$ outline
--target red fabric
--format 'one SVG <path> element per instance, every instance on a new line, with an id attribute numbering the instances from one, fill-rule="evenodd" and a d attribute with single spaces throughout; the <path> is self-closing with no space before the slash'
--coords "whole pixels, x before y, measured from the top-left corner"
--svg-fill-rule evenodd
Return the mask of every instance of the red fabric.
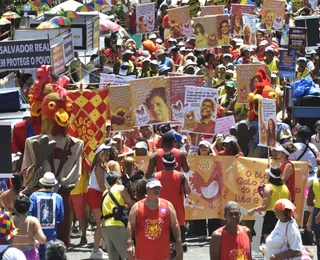
<path id="1" fill-rule="evenodd" d="M 100 209 L 101 207 L 101 202 L 103 193 L 100 191 L 93 189 L 89 188 L 87 192 L 87 201 L 88 205 L 91 210 L 96 209 Z"/>
<path id="2" fill-rule="evenodd" d="M 163 24 L 165 29 L 170 29 L 171 28 L 169 24 L 169 18 L 168 14 L 164 16 L 162 20 Z"/>
<path id="3" fill-rule="evenodd" d="M 295 200 L 296 191 L 295 190 L 295 174 L 294 165 L 289 161 L 285 161 L 280 167 L 281 173 L 282 175 L 287 164 L 291 164 L 291 165 L 293 169 L 293 173 L 289 178 L 286 183 L 285 183 L 288 188 L 290 192 L 291 198 L 291 200 Z"/>
<path id="4" fill-rule="evenodd" d="M 215 127 L 216 123 L 212 120 L 210 121 L 206 124 L 199 124 L 193 131 L 193 132 L 202 133 L 210 133 L 214 134 L 215 130 Z"/>
<path id="5" fill-rule="evenodd" d="M 183 226 L 185 222 L 184 199 L 184 190 L 183 188 L 181 189 L 181 177 L 180 172 L 176 171 L 171 171 L 169 172 L 164 170 L 156 173 L 155 176 L 161 183 L 162 187 L 160 195 L 160 197 L 171 202 L 173 205 L 176 211 L 177 217 L 179 224 L 179 226 Z M 182 191 L 180 195 L 180 188 L 181 190 Z"/>
<path id="6" fill-rule="evenodd" d="M 226 260 L 224 259 L 233 260 L 242 259 L 247 260 L 251 260 L 250 253 L 250 239 L 246 231 L 243 226 L 238 225 L 238 231 L 237 235 L 233 235 L 226 231 L 225 227 L 218 228 L 218 232 L 221 232 L 221 241 L 220 256 L 220 260 Z"/>
<path id="7" fill-rule="evenodd" d="M 181 151 L 175 148 L 173 148 L 170 150 L 161 148 L 157 150 L 156 165 L 156 171 L 158 172 L 164 170 L 163 161 L 162 162 L 163 155 L 167 152 L 172 152 L 175 156 L 177 164 L 178 164 L 176 168 L 177 171 L 181 171 Z"/>
<path id="8" fill-rule="evenodd" d="M 170 258 L 170 211 L 167 200 L 160 199 L 160 204 L 157 210 L 150 210 L 146 205 L 144 200 L 138 201 L 138 211 L 136 221 L 136 227 L 135 234 L 136 242 L 135 255 L 135 259 L 144 260 L 162 260 Z"/>
<path id="9" fill-rule="evenodd" d="M 135 29 L 136 23 L 136 14 L 134 13 L 130 13 L 129 16 L 129 28 L 131 29 Z"/>

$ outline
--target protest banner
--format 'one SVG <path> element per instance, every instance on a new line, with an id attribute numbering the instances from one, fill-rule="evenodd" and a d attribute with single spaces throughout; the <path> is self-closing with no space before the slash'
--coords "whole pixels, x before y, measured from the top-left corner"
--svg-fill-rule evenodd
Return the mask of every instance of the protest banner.
<path id="1" fill-rule="evenodd" d="M 190 86 L 185 86 L 185 95 L 184 104 L 185 106 L 183 120 L 183 130 L 187 132 L 203 133 L 208 134 L 214 135 L 215 131 L 216 119 L 218 99 L 219 93 L 217 89 L 206 88 L 202 88 Z"/>
<path id="2" fill-rule="evenodd" d="M 293 50 L 297 52 L 297 51 L 303 54 L 305 53 L 306 42 L 307 38 L 306 36 L 307 32 L 307 28 L 297 27 L 293 28 L 289 28 L 289 40 L 288 49 L 289 53 Z"/>
<path id="3" fill-rule="evenodd" d="M 100 26 L 100 20 L 101 19 L 97 18 L 94 20 L 93 27 L 93 49 L 99 48 L 100 34 L 99 28 Z M 102 47 L 105 45 L 100 46 Z"/>
<path id="4" fill-rule="evenodd" d="M 112 86 L 117 86 L 128 85 L 129 83 L 130 78 L 128 77 L 122 77 L 117 75 L 111 74 L 107 74 L 101 73 L 100 76 L 100 82 L 103 83 L 109 83 L 111 87 Z M 101 84 L 100 83 L 99 88 L 103 88 L 107 85 L 103 84 Z"/>
<path id="5" fill-rule="evenodd" d="M 276 100 L 272 99 L 270 99 L 262 98 L 258 100 L 258 113 L 259 141 L 259 145 L 262 146 L 275 147 L 277 138 L 276 139 L 277 126 L 276 122 L 277 122 L 276 118 L 277 110 L 276 112 L 277 107 Z"/>
<path id="6" fill-rule="evenodd" d="M 171 28 L 170 29 L 172 38 L 181 38 L 192 35 L 193 33 L 191 23 L 191 17 L 190 15 L 188 6 L 184 6 L 178 8 L 168 9 L 168 16 L 169 20 L 168 22 Z"/>
<path id="7" fill-rule="evenodd" d="M 66 65 L 64 61 L 64 55 L 62 42 L 51 47 L 51 52 L 52 56 L 51 58 L 52 62 L 52 66 L 53 72 L 57 74 L 57 75 L 61 74 L 66 71 Z"/>
<path id="8" fill-rule="evenodd" d="M 63 37 L 63 43 L 64 61 L 67 66 L 74 58 L 74 48 L 72 38 L 72 33 L 69 33 Z"/>
<path id="9" fill-rule="evenodd" d="M 296 27 L 303 27 L 307 28 L 307 38 L 306 45 L 307 49 L 316 49 L 318 48 L 318 44 L 320 40 L 319 35 L 319 15 L 314 15 L 316 16 L 307 16 L 295 17 L 295 23 Z"/>
<path id="10" fill-rule="evenodd" d="M 249 93 L 251 93 L 255 90 L 255 86 L 256 74 L 259 69 L 260 68 L 265 66 L 261 64 L 241 64 L 236 66 L 237 78 L 237 87 L 238 99 L 238 103 L 243 104 L 248 104 L 248 97 Z"/>
<path id="11" fill-rule="evenodd" d="M 100 144 L 104 141 L 105 133 L 105 123 L 107 119 L 110 119 L 110 113 L 107 107 L 108 103 L 107 102 L 108 90 L 97 90 L 93 91 L 83 90 L 77 90 L 75 91 L 69 91 L 68 96 L 72 101 L 73 107 L 70 122 L 69 130 L 69 134 L 74 137 L 81 139 L 84 143 L 84 156 L 92 162 L 94 155 L 94 150 L 98 144 Z"/>
<path id="12" fill-rule="evenodd" d="M 232 12 L 231 19 L 231 35 L 237 36 L 245 34 L 244 33 L 244 27 L 245 23 L 243 21 L 243 14 L 249 14 L 254 15 L 254 10 L 255 6 L 253 5 L 246 5 L 236 4 L 232 4 L 231 7 L 231 14 Z M 251 34 L 251 29 L 250 32 Z"/>
<path id="13" fill-rule="evenodd" d="M 136 164 L 137 164 L 139 170 L 142 170 L 145 174 L 147 171 L 150 158 L 150 156 L 133 156 L 134 159 Z"/>
<path id="14" fill-rule="evenodd" d="M 0 41 L 0 70 L 14 70 L 25 69 L 38 68 L 44 64 L 51 64 L 51 50 L 50 46 L 49 39 L 42 39 L 38 40 L 34 40 L 14 41 Z"/>
<path id="15" fill-rule="evenodd" d="M 171 115 L 169 110 L 170 104 L 170 90 L 169 81 L 163 77 L 155 77 L 151 78 L 147 78 L 132 80 L 129 82 L 130 86 L 132 117 L 134 119 L 135 125 L 140 126 L 151 124 L 157 124 L 171 121 Z"/>
<path id="16" fill-rule="evenodd" d="M 130 107 L 131 107 L 130 102 L 130 97 L 129 84 L 124 86 L 117 86 L 109 87 L 108 102 L 110 108 L 111 120 L 111 131 L 120 131 L 131 130 L 133 127 L 133 121 L 131 117 L 132 115 Z"/>
<path id="17" fill-rule="evenodd" d="M 280 78 L 294 79 L 295 78 L 296 68 L 296 62 L 297 56 L 295 51 L 291 51 L 290 53 L 286 50 L 282 49 L 281 51 L 280 49 L 279 68 L 279 74 Z"/>
<path id="18" fill-rule="evenodd" d="M 193 17 L 197 16 L 198 12 L 200 11 L 200 7 L 201 5 L 199 1 L 200 0 L 189 0 L 188 2 L 189 12 L 191 17 Z"/>
<path id="19" fill-rule="evenodd" d="M 243 36 L 244 44 L 247 45 L 251 46 L 255 46 L 257 45 L 256 32 L 256 17 L 255 15 L 247 14 L 243 14 L 242 17 L 243 22 L 244 26 L 243 31 Z"/>
<path id="20" fill-rule="evenodd" d="M 261 13 L 262 17 L 261 20 L 260 28 L 263 29 L 271 30 L 273 29 L 278 30 L 282 30 L 283 22 L 285 11 L 285 1 L 280 0 L 282 1 L 270 1 L 264 2 Z"/>
<path id="21" fill-rule="evenodd" d="M 136 33 L 142 34 L 151 32 L 155 30 L 155 4 L 153 1 L 152 3 L 148 3 L 136 5 Z"/>
<path id="22" fill-rule="evenodd" d="M 230 115 L 232 116 L 221 117 L 223 118 L 217 118 L 216 121 L 215 134 L 220 134 L 218 133 L 225 135 L 230 135 L 230 133 L 229 131 L 231 127 L 235 126 L 235 124 L 236 124 L 234 115 Z"/>
<path id="23" fill-rule="evenodd" d="M 258 191 L 258 187 L 262 184 L 268 182 L 268 174 L 264 172 L 267 168 L 268 160 L 264 159 L 247 157 L 241 157 L 237 158 L 229 156 L 188 156 L 187 159 L 190 169 L 187 175 L 192 191 L 188 197 L 185 204 L 186 220 L 205 219 L 210 219 L 214 218 L 223 219 L 224 205 L 229 201 L 236 201 L 245 211 L 261 205 L 263 200 Z M 308 174 L 308 163 L 304 162 L 293 161 L 295 172 L 296 194 L 295 204 L 296 208 L 295 215 L 298 224 L 301 225 L 302 221 L 305 197 L 304 196 L 304 190 L 307 184 Z M 247 215 L 244 215 L 244 219 L 253 219 Z"/>
<path id="24" fill-rule="evenodd" d="M 209 6 L 201 6 L 201 16 L 212 15 L 217 15 L 224 14 L 224 7 L 223 5 L 219 5 L 215 6 L 216 5 L 211 5 Z"/>
<path id="25" fill-rule="evenodd" d="M 184 107 L 185 87 L 188 86 L 203 87 L 203 83 L 204 77 L 202 76 L 178 76 L 174 77 L 169 77 L 170 90 L 170 94 L 171 114 L 172 121 L 180 121 L 181 123 L 181 119 L 183 116 L 184 112 Z"/>

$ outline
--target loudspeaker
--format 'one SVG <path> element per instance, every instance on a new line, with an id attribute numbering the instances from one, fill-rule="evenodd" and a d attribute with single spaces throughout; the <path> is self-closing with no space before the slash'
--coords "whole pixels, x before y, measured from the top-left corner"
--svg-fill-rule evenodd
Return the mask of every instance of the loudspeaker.
<path id="1" fill-rule="evenodd" d="M 1 145 L 0 154 L 1 161 L 0 165 L 0 178 L 2 177 L 1 175 L 4 174 L 11 174 L 12 172 L 12 167 L 11 148 L 11 124 L 6 122 L 1 123 L 3 122 L 0 121 L 0 141 Z"/>

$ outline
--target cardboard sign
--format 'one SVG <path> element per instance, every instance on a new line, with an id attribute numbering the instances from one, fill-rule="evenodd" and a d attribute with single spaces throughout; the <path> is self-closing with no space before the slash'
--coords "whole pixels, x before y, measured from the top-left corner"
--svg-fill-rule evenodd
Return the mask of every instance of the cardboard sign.
<path id="1" fill-rule="evenodd" d="M 243 31 L 243 35 L 244 45 L 255 46 L 257 45 L 256 32 L 256 16 L 251 14 L 244 14 L 242 15 L 243 25 L 244 23 Z"/>
<path id="2" fill-rule="evenodd" d="M 296 27 L 294 28 L 289 28 L 289 38 L 288 51 L 291 52 L 291 50 L 298 51 L 303 54 L 305 53 L 306 41 L 307 28 Z"/>
<path id="3" fill-rule="evenodd" d="M 172 38 L 182 38 L 187 36 L 191 36 L 193 33 L 191 23 L 191 17 L 190 15 L 188 6 L 184 6 L 178 8 L 168 9 L 169 22 L 168 22 L 171 28 L 170 29 Z"/>
<path id="4" fill-rule="evenodd" d="M 183 130 L 187 132 L 191 132 L 205 134 L 209 134 L 214 135 L 215 131 L 218 99 L 219 94 L 217 89 L 205 88 L 186 86 L 185 91 L 185 98 L 184 102 L 185 106 L 183 118 Z"/>
<path id="5" fill-rule="evenodd" d="M 282 30 L 285 11 L 285 1 L 280 0 L 282 1 L 276 0 L 278 1 L 268 1 L 263 3 L 263 7 L 261 13 L 262 16 L 261 21 L 260 28 L 262 29 L 273 30 L 271 29 L 278 30 Z"/>
<path id="6" fill-rule="evenodd" d="M 130 101 L 130 96 L 129 85 L 125 85 L 127 86 L 116 86 L 110 87 L 108 88 L 109 92 L 108 99 L 110 109 L 111 119 L 111 130 L 114 131 L 120 131 L 129 130 L 133 129 L 133 124 Z"/>
<path id="7" fill-rule="evenodd" d="M 147 3 L 145 4 L 140 4 L 136 6 L 136 33 L 142 34 L 147 33 L 149 33 L 155 30 L 155 3 Z"/>
<path id="8" fill-rule="evenodd" d="M 259 136 L 259 145 L 262 146 L 275 147 L 277 138 L 276 136 L 277 130 L 277 123 L 276 116 L 277 112 L 276 109 L 277 105 L 276 104 L 276 100 L 272 99 L 269 99 L 263 98 L 258 100 L 258 114 Z"/>
<path id="9" fill-rule="evenodd" d="M 25 69 L 38 68 L 44 64 L 51 64 L 51 50 L 50 46 L 49 39 L 43 39 L 41 40 L 15 41 L 4 41 L 0 42 L 0 70 L 14 70 Z"/>
<path id="10" fill-rule="evenodd" d="M 63 46 L 62 42 L 60 43 L 55 45 L 51 47 L 52 59 L 52 67 L 54 72 L 59 75 L 66 71 L 66 65 L 64 61 L 64 57 Z"/>
<path id="11" fill-rule="evenodd" d="M 201 6 L 201 16 L 212 15 L 217 15 L 224 14 L 224 5 L 220 5 L 214 6 L 216 5 L 212 5 L 208 6 Z"/>
<path id="12" fill-rule="evenodd" d="M 231 14 L 232 12 L 231 19 L 231 35 L 239 36 L 244 34 L 244 27 L 245 23 L 243 22 L 243 18 L 242 18 L 244 14 L 250 14 L 254 15 L 254 10 L 255 6 L 253 5 L 246 5 L 236 4 L 232 4 L 231 7 Z"/>
<path id="13" fill-rule="evenodd" d="M 224 135 L 230 135 L 230 133 L 229 131 L 231 127 L 235 126 L 236 122 L 235 123 L 235 118 L 232 114 L 231 116 L 228 116 L 216 119 L 216 123 L 215 134 L 219 134 L 220 133 Z"/>
<path id="14" fill-rule="evenodd" d="M 279 67 L 279 74 L 280 78 L 294 79 L 295 78 L 296 68 L 296 64 L 297 56 L 295 51 L 291 51 L 289 54 L 288 50 L 280 50 Z"/>

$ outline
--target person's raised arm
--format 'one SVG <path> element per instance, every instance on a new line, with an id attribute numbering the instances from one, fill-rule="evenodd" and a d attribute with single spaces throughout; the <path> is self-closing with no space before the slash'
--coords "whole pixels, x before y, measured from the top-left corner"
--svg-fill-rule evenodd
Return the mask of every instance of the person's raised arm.
<path id="1" fill-rule="evenodd" d="M 187 161 L 187 154 L 185 152 L 181 152 L 181 166 L 184 172 L 186 173 L 190 171 L 190 168 Z"/>
<path id="2" fill-rule="evenodd" d="M 259 206 L 248 211 L 249 216 L 250 215 L 252 215 L 256 212 L 259 212 L 266 211 L 269 205 L 272 193 L 272 189 L 270 185 L 266 184 L 268 185 L 265 185 L 263 193 L 263 200 L 262 205 Z"/>
<path id="3" fill-rule="evenodd" d="M 146 179 L 152 178 L 151 177 L 154 172 L 156 165 L 157 153 L 153 153 L 150 158 L 147 171 L 145 175 Z"/>
<path id="4" fill-rule="evenodd" d="M 133 260 L 134 258 L 134 248 L 132 238 L 133 238 L 133 234 L 136 228 L 136 221 L 138 210 L 138 203 L 135 203 L 131 209 L 130 212 L 128 220 L 128 223 L 126 231 L 126 241 L 127 255 L 127 259 L 129 260 Z"/>

